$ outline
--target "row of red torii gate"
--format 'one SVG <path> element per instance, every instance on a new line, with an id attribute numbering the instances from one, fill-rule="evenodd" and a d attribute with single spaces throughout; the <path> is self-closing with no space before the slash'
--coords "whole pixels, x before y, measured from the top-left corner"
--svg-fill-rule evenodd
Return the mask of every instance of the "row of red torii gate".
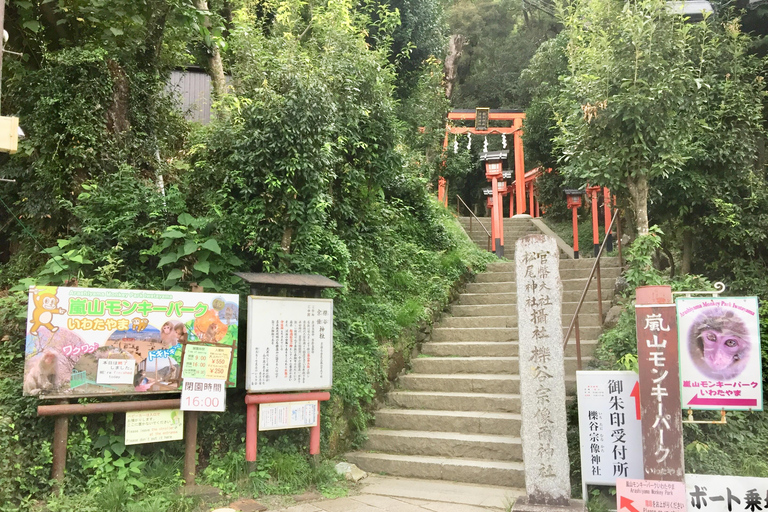
<path id="1" fill-rule="evenodd" d="M 508 135 L 513 136 L 514 180 L 508 185 L 507 180 L 512 178 L 512 171 L 503 171 L 503 161 L 507 160 L 509 151 L 505 150 L 481 153 L 481 159 L 485 164 L 486 179 L 491 183 L 490 189 L 484 190 L 491 219 L 491 250 L 500 257 L 504 256 L 503 208 L 502 198 L 509 195 L 509 218 L 541 217 L 541 207 L 538 200 L 536 181 L 544 173 L 552 170 L 538 167 L 525 171 L 524 153 L 522 137 L 525 114 L 522 110 L 504 110 L 484 108 L 451 110 L 448 114 L 443 145 L 444 154 L 447 149 L 450 135 L 503 135 L 505 142 Z M 615 205 L 615 198 L 607 187 L 586 185 L 586 193 L 591 197 L 594 251 L 596 256 L 600 245 L 598 202 L 599 195 L 603 195 L 604 227 L 608 251 L 612 250 L 612 236 L 609 230 L 612 209 Z M 564 189 L 568 208 L 572 210 L 574 248 L 574 258 L 579 258 L 578 235 L 578 208 L 582 206 L 583 189 Z M 441 176 L 438 182 L 438 200 L 447 207 L 447 180 Z M 466 126 L 473 122 L 475 126 Z"/>

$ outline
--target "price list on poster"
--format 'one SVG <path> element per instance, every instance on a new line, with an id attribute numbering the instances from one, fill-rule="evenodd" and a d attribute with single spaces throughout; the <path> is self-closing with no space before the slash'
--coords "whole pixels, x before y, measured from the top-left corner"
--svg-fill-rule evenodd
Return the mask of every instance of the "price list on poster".
<path id="1" fill-rule="evenodd" d="M 255 392 L 290 391 L 312 389 L 329 389 L 332 385 L 333 300 L 329 299 L 284 298 L 251 296 L 248 300 L 248 339 L 246 383 L 248 391 Z"/>
<path id="2" fill-rule="evenodd" d="M 217 379 L 226 380 L 228 374 L 232 352 L 231 347 L 217 347 L 197 345 L 187 345 L 184 354 L 182 378 L 211 379 Z"/>

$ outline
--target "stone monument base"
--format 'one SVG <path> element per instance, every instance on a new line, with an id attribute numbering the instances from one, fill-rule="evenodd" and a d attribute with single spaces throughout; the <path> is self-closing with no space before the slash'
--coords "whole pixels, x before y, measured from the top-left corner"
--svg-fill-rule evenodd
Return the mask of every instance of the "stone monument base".
<path id="1" fill-rule="evenodd" d="M 539 504 L 529 504 L 527 496 L 522 496 L 516 500 L 512 508 L 512 512 L 547 512 L 551 511 L 560 512 L 582 512 L 586 511 L 586 507 L 584 501 L 582 500 L 571 499 L 568 506 L 558 506 Z"/>

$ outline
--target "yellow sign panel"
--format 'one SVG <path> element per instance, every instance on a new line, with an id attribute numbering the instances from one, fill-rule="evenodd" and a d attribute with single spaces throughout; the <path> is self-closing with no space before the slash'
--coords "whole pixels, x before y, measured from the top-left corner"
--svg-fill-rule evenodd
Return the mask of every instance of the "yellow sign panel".
<path id="1" fill-rule="evenodd" d="M 0 152 L 6 152 L 13 154 L 17 152 L 18 142 L 18 131 L 19 119 L 16 117 L 0 117 Z"/>
<path id="2" fill-rule="evenodd" d="M 177 440 L 183 439 L 183 411 L 174 409 L 166 410 L 138 411 L 126 413 L 125 445 L 139 444 Z"/>
<path id="3" fill-rule="evenodd" d="M 232 350 L 228 347 L 217 347 L 198 345 L 188 345 L 185 351 L 185 355 L 182 367 L 182 378 L 226 380 L 229 369 L 230 360 L 232 355 Z"/>

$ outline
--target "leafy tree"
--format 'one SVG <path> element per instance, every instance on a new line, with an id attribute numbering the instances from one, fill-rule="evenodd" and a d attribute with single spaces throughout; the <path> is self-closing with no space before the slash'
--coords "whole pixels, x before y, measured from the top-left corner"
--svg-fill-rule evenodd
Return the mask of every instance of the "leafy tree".
<path id="1" fill-rule="evenodd" d="M 663 0 L 646 0 L 630 3 L 622 3 L 609 0 L 584 0 L 574 4 L 567 14 L 569 75 L 564 78 L 556 115 L 560 131 L 556 142 L 562 155 L 564 174 L 629 192 L 638 234 L 647 234 L 649 225 L 647 208 L 650 179 L 667 176 L 679 170 L 690 157 L 694 143 L 691 128 L 696 119 L 690 107 L 688 91 L 698 78 L 693 64 L 689 58 L 691 45 L 690 25 L 685 25 L 682 17 L 670 15 Z"/>

